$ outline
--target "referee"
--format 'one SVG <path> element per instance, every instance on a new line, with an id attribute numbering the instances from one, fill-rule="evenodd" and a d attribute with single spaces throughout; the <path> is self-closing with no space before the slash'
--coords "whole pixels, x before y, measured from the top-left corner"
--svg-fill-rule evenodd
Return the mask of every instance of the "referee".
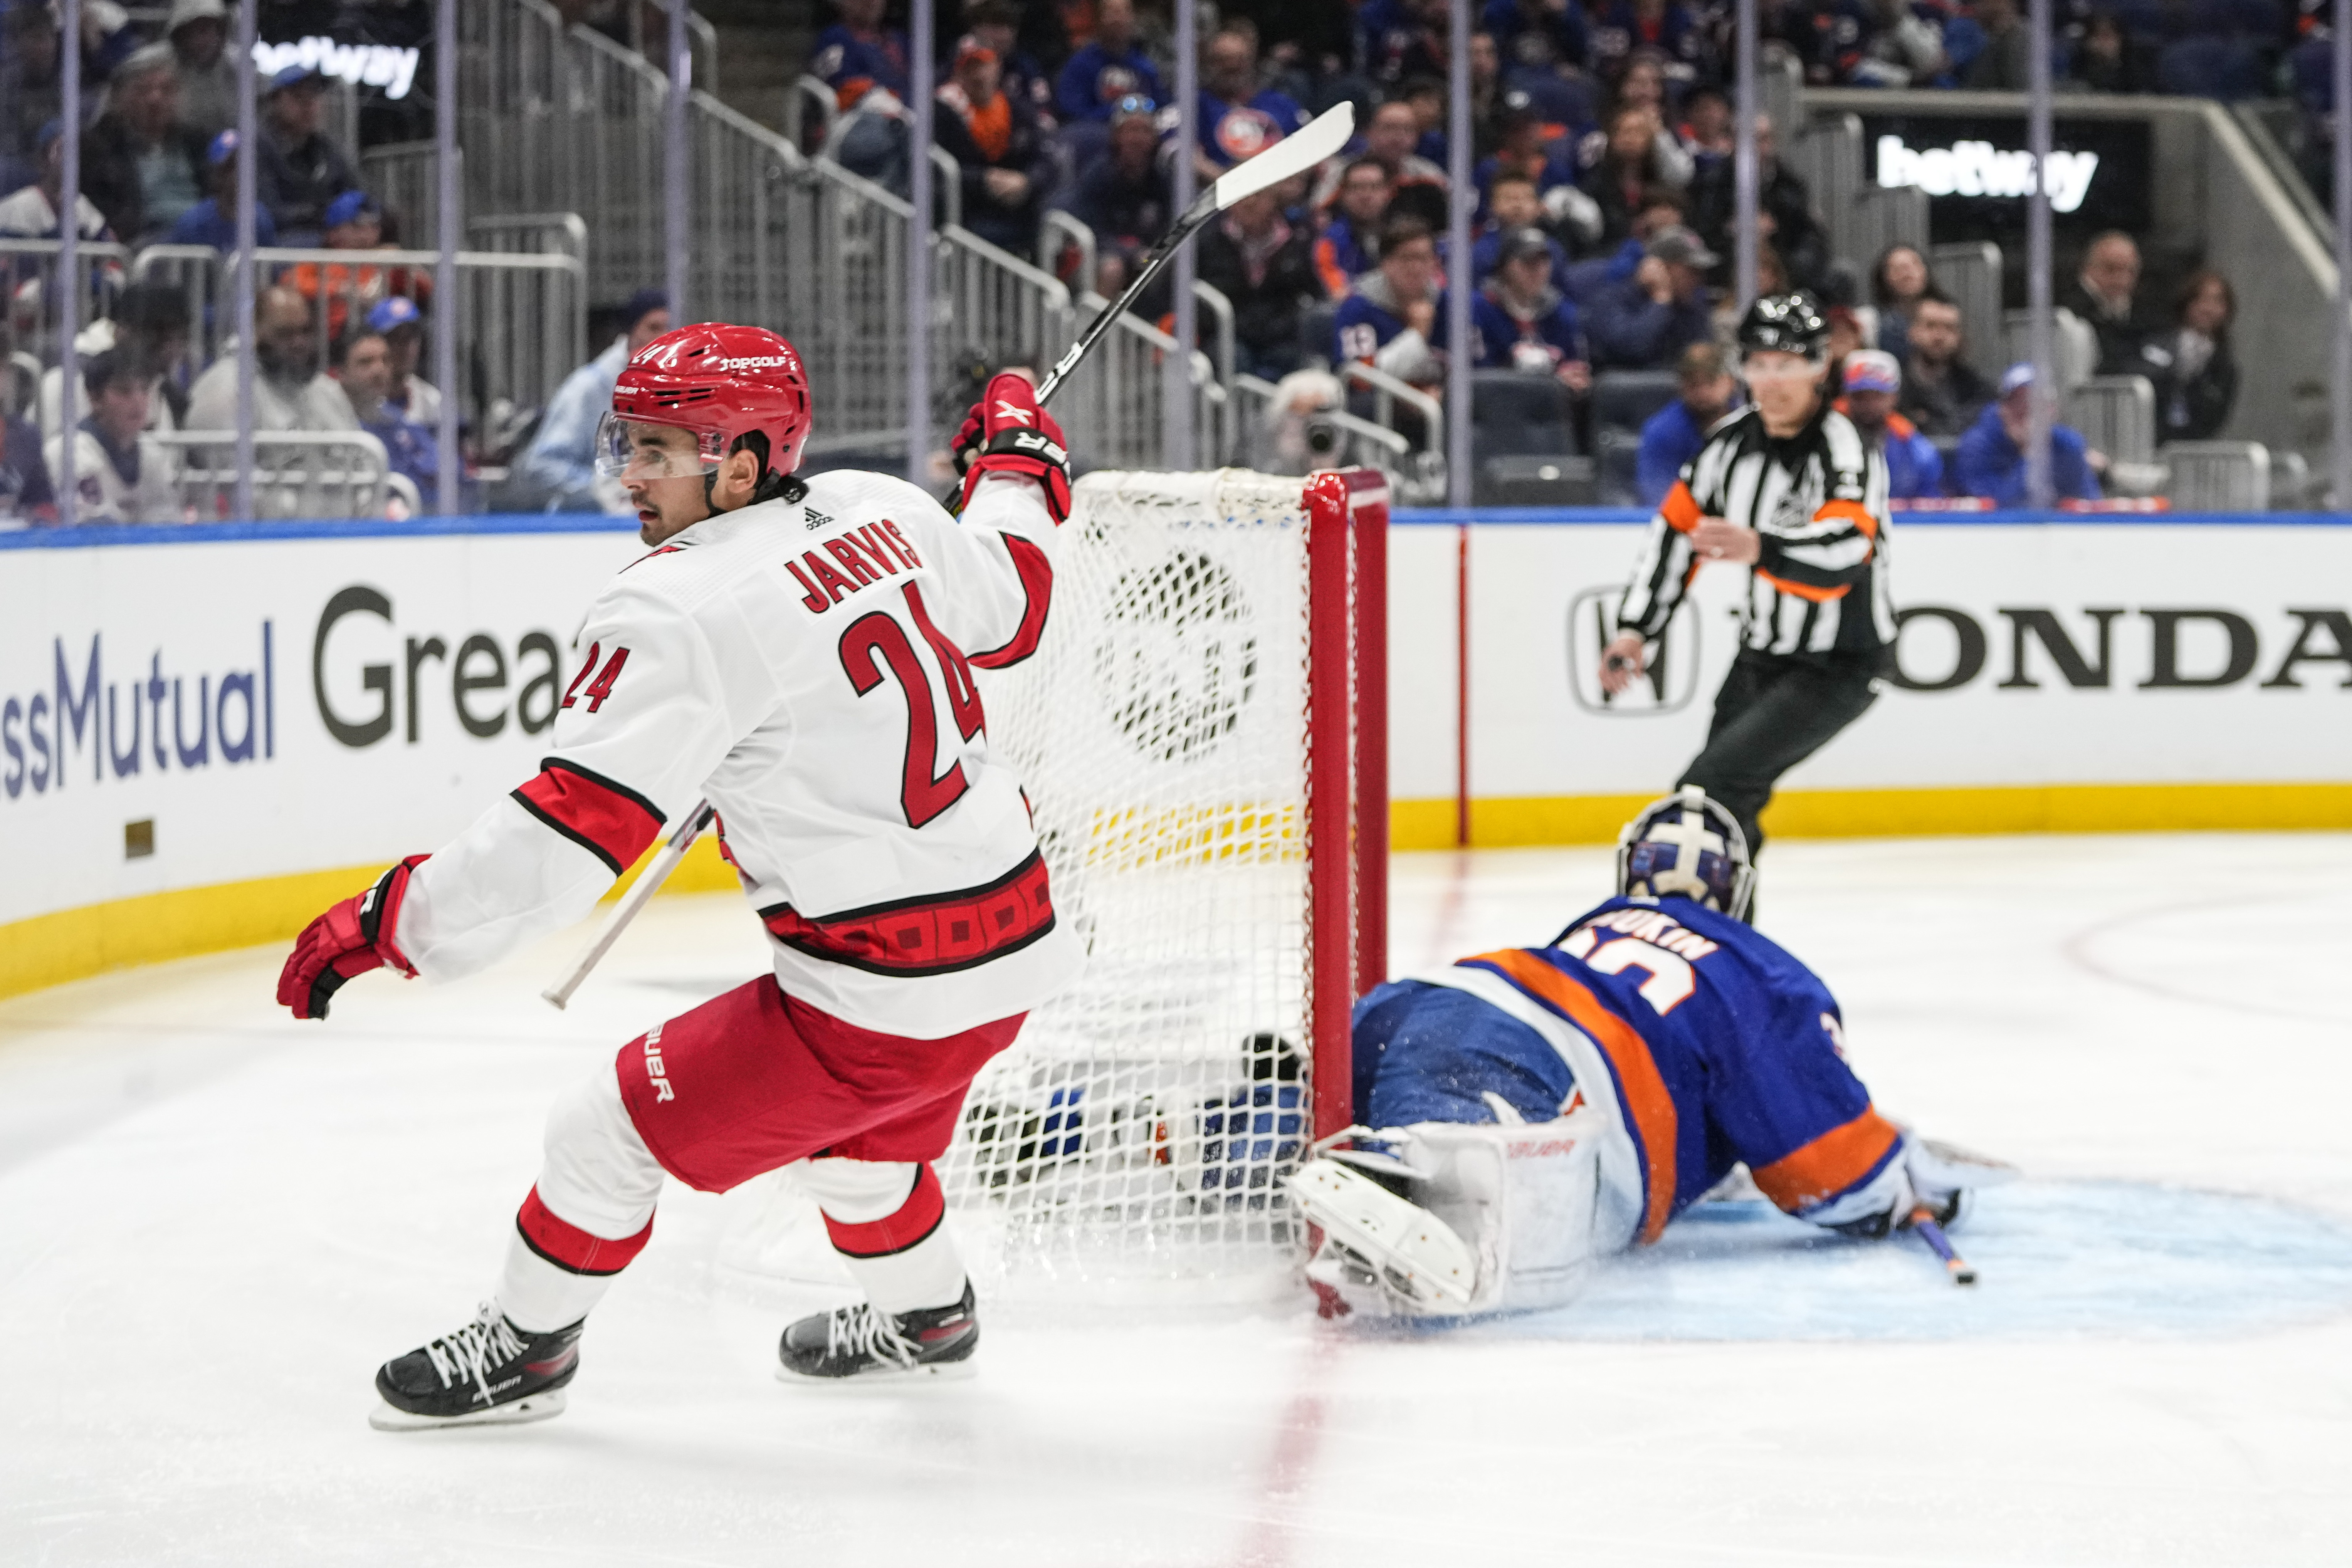
<path id="1" fill-rule="evenodd" d="M 1603 653 L 1603 691 L 1620 693 L 1643 670 L 1649 644 L 1661 636 L 1701 565 L 1717 559 L 1749 566 L 1736 661 L 1717 695 L 1706 745 L 1677 782 L 1699 785 L 1737 817 L 1752 854 L 1762 846 L 1758 819 L 1780 777 L 1853 722 L 1875 699 L 1895 637 L 1887 589 L 1888 475 L 1883 458 L 1830 403 L 1824 354 L 1828 327 L 1810 296 L 1801 292 L 1762 297 L 1748 310 L 1737 335 L 1751 404 L 1717 423 L 1662 503 L 1617 614 L 1618 633 Z"/>

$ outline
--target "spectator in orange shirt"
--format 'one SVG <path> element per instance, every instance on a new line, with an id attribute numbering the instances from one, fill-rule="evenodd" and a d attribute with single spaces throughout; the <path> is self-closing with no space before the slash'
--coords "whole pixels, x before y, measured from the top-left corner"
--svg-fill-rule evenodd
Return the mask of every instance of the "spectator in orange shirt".
<path id="1" fill-rule="evenodd" d="M 430 277 L 406 267 L 358 264 L 305 262 L 294 267 L 285 281 L 310 301 L 326 298 L 328 343 L 340 342 L 355 313 L 362 319 L 376 303 L 395 294 L 427 302 L 430 293 Z M 323 245 L 329 249 L 362 251 L 383 248 L 381 208 L 365 192 L 353 190 L 342 193 L 327 206 L 323 220 Z"/>

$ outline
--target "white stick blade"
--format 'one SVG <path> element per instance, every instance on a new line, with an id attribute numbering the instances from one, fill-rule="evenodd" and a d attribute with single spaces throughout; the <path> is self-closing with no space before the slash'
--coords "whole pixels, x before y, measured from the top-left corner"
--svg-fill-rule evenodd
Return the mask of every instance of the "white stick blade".
<path id="1" fill-rule="evenodd" d="M 1322 162 L 1341 151 L 1354 131 L 1353 104 L 1343 101 L 1314 120 L 1307 127 L 1284 138 L 1219 178 L 1213 186 L 1218 209 L 1229 208 L 1241 199 Z"/>

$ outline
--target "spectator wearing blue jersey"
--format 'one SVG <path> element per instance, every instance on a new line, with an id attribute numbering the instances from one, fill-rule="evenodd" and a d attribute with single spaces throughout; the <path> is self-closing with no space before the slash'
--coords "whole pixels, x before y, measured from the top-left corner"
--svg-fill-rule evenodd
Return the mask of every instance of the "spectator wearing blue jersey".
<path id="1" fill-rule="evenodd" d="M 1712 57 L 1705 29 L 1695 11 L 1675 0 L 1616 0 L 1594 7 L 1591 32 L 1594 70 L 1605 78 L 1619 75 L 1636 54 L 1654 53 L 1670 64 L 1675 74 L 1686 82 L 1712 73 Z"/>
<path id="2" fill-rule="evenodd" d="M 1443 378 L 1439 350 L 1444 347 L 1444 316 L 1436 285 L 1437 257 L 1430 226 L 1415 217 L 1401 216 L 1382 226 L 1378 268 L 1357 278 L 1354 288 L 1334 317 L 1333 362 L 1362 362 L 1415 385 L 1433 385 Z"/>
<path id="3" fill-rule="evenodd" d="M 1158 101 L 1166 97 L 1157 68 L 1137 43 L 1132 0 L 1097 0 L 1094 40 L 1072 55 L 1058 77 L 1056 101 L 1065 122 L 1093 120 L 1108 125 L 1119 100 L 1135 94 Z"/>
<path id="4" fill-rule="evenodd" d="M 617 377 L 634 353 L 670 329 L 671 317 L 666 294 L 648 287 L 631 297 L 621 313 L 620 333 L 598 357 L 575 370 L 558 389 L 518 467 L 516 476 L 534 504 L 551 511 L 609 511 L 622 514 L 634 509 L 609 482 L 600 488 L 594 466 L 594 435 L 604 416 L 609 412 Z"/>
<path id="5" fill-rule="evenodd" d="M 1879 449 L 1887 467 L 1890 500 L 1940 497 L 1944 494 L 1942 456 L 1932 442 L 1895 409 L 1903 381 L 1900 365 L 1891 353 L 1879 350 L 1858 350 L 1844 356 L 1843 371 L 1843 396 L 1832 405 L 1850 419 L 1865 444 Z"/>
<path id="6" fill-rule="evenodd" d="M 1117 298 L 1140 259 L 1167 230 L 1174 212 L 1171 160 L 1163 159 L 1150 100 L 1132 94 L 1118 105 L 1109 129 L 1108 146 L 1085 167 L 1068 210 L 1095 234 L 1098 273 L 1090 285 L 1106 298 Z M 1145 315 L 1157 314 L 1152 300 L 1139 303 Z"/>
<path id="7" fill-rule="evenodd" d="M 1563 145 L 1547 140 L 1547 126 L 1534 113 L 1514 109 L 1502 114 L 1497 125 L 1498 147 L 1495 154 L 1479 162 L 1474 169 L 1474 182 L 1480 193 L 1482 205 L 1491 203 L 1493 186 L 1498 179 L 1516 176 L 1531 182 L 1539 199 L 1558 187 L 1575 187 L 1579 175 L 1572 158 Z"/>
<path id="8" fill-rule="evenodd" d="M 1587 323 L 1597 363 L 1607 367 L 1657 368 L 1673 363 L 1687 345 L 1711 339 L 1712 326 L 1706 276 L 1718 260 L 1689 229 L 1675 225 L 1657 231 L 1644 247 L 1644 255 L 1630 279 L 1598 291 Z"/>
<path id="9" fill-rule="evenodd" d="M 1376 263 L 1379 228 L 1393 190 L 1387 170 L 1373 158 L 1360 158 L 1343 166 L 1331 214 L 1311 248 L 1317 272 L 1330 299 L 1346 299 L 1357 277 L 1370 270 Z"/>
<path id="10" fill-rule="evenodd" d="M 882 27 L 885 0 L 836 0 L 840 21 L 817 35 L 808 70 L 834 90 L 837 105 L 845 111 L 854 108 L 872 89 L 882 87 L 903 101 L 908 96 L 908 45 L 904 31 Z"/>
<path id="11" fill-rule="evenodd" d="M 1544 228 L 1544 210 L 1537 197 L 1534 182 L 1516 173 L 1500 176 L 1496 182 L 1489 202 L 1490 216 L 1488 226 L 1473 243 L 1471 272 L 1474 283 L 1483 284 L 1501 263 L 1506 240 L 1524 230 L 1534 229 L 1543 234 L 1552 259 L 1550 286 L 1568 296 L 1570 264 L 1565 248 Z"/>
<path id="12" fill-rule="evenodd" d="M 207 196 L 181 214 L 166 235 L 166 244 L 206 246 L 226 253 L 237 245 L 236 206 L 237 131 L 226 129 L 213 138 L 206 153 L 206 185 Z M 274 246 L 278 236 L 275 220 L 268 208 L 257 203 L 255 212 L 255 242 L 257 246 Z"/>
<path id="13" fill-rule="evenodd" d="M 1707 432 L 1728 413 L 1738 398 L 1738 383 L 1727 366 L 1722 350 L 1712 340 L 1690 344 L 1677 361 L 1678 395 L 1644 423 L 1641 432 L 1636 467 L 1636 491 L 1640 505 L 1653 510 L 1661 506 L 1685 467 L 1704 446 Z"/>
<path id="14" fill-rule="evenodd" d="M 2028 505 L 2026 445 L 2028 442 L 2033 367 L 2023 362 L 2011 365 L 2001 378 L 2000 396 L 1962 436 L 1955 455 L 1952 488 L 1958 494 L 1987 499 L 2004 508 Z M 2051 477 L 2053 495 L 2059 498 L 2094 500 L 2101 497 L 2098 474 L 2106 465 L 2104 455 L 2089 449 L 2082 434 L 2054 421 L 2051 432 Z"/>
<path id="15" fill-rule="evenodd" d="M 383 443 L 390 469 L 414 482 L 422 501 L 429 507 L 436 502 L 439 476 L 438 433 L 409 417 L 405 411 L 386 402 L 394 377 L 390 349 L 383 333 L 363 326 L 342 341 L 337 375 L 362 429 Z"/>
<path id="16" fill-rule="evenodd" d="M 1213 35 L 1202 53 L 1202 86 L 1195 114 L 1201 176 L 1211 180 L 1307 123 L 1311 117 L 1287 95 L 1258 87 L 1256 47 L 1253 34 L 1229 26 Z"/>
<path id="17" fill-rule="evenodd" d="M 1589 392 L 1591 378 L 1588 353 L 1575 309 L 1551 284 L 1551 242 L 1538 230 L 1528 227 L 1505 238 L 1496 276 L 1472 301 L 1472 324 L 1476 336 L 1475 362 L 1482 368 L 1551 373 L 1579 397 Z"/>
<path id="18" fill-rule="evenodd" d="M 1416 76 L 1443 76 L 1446 68 L 1446 44 L 1449 23 L 1447 0 L 1367 0 L 1358 16 L 1365 68 L 1382 84 L 1391 88 Z"/>
<path id="19" fill-rule="evenodd" d="M 1590 43 L 1584 6 L 1578 4 L 1562 4 L 1556 0 L 1487 0 L 1482 14 L 1482 27 L 1492 35 L 1502 56 L 1513 67 L 1548 71 L 1562 65 L 1582 68 L 1590 61 Z"/>

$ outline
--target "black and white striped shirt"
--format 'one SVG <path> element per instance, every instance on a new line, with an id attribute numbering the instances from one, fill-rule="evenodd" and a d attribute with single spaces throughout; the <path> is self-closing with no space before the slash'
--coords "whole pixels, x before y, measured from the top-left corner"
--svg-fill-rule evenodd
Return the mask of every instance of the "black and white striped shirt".
<path id="1" fill-rule="evenodd" d="M 1750 569 L 1740 628 L 1742 647 L 1766 653 L 1871 653 L 1894 642 L 1886 567 L 1890 485 L 1885 461 L 1844 415 L 1824 404 L 1802 430 L 1785 440 L 1771 437 L 1755 408 L 1736 412 L 1716 425 L 1659 508 L 1619 611 L 1619 626 L 1654 639 L 1662 633 L 1702 564 L 1690 544 L 1690 532 L 1703 517 L 1715 517 L 1752 528 L 1761 537 L 1761 555 Z"/>

